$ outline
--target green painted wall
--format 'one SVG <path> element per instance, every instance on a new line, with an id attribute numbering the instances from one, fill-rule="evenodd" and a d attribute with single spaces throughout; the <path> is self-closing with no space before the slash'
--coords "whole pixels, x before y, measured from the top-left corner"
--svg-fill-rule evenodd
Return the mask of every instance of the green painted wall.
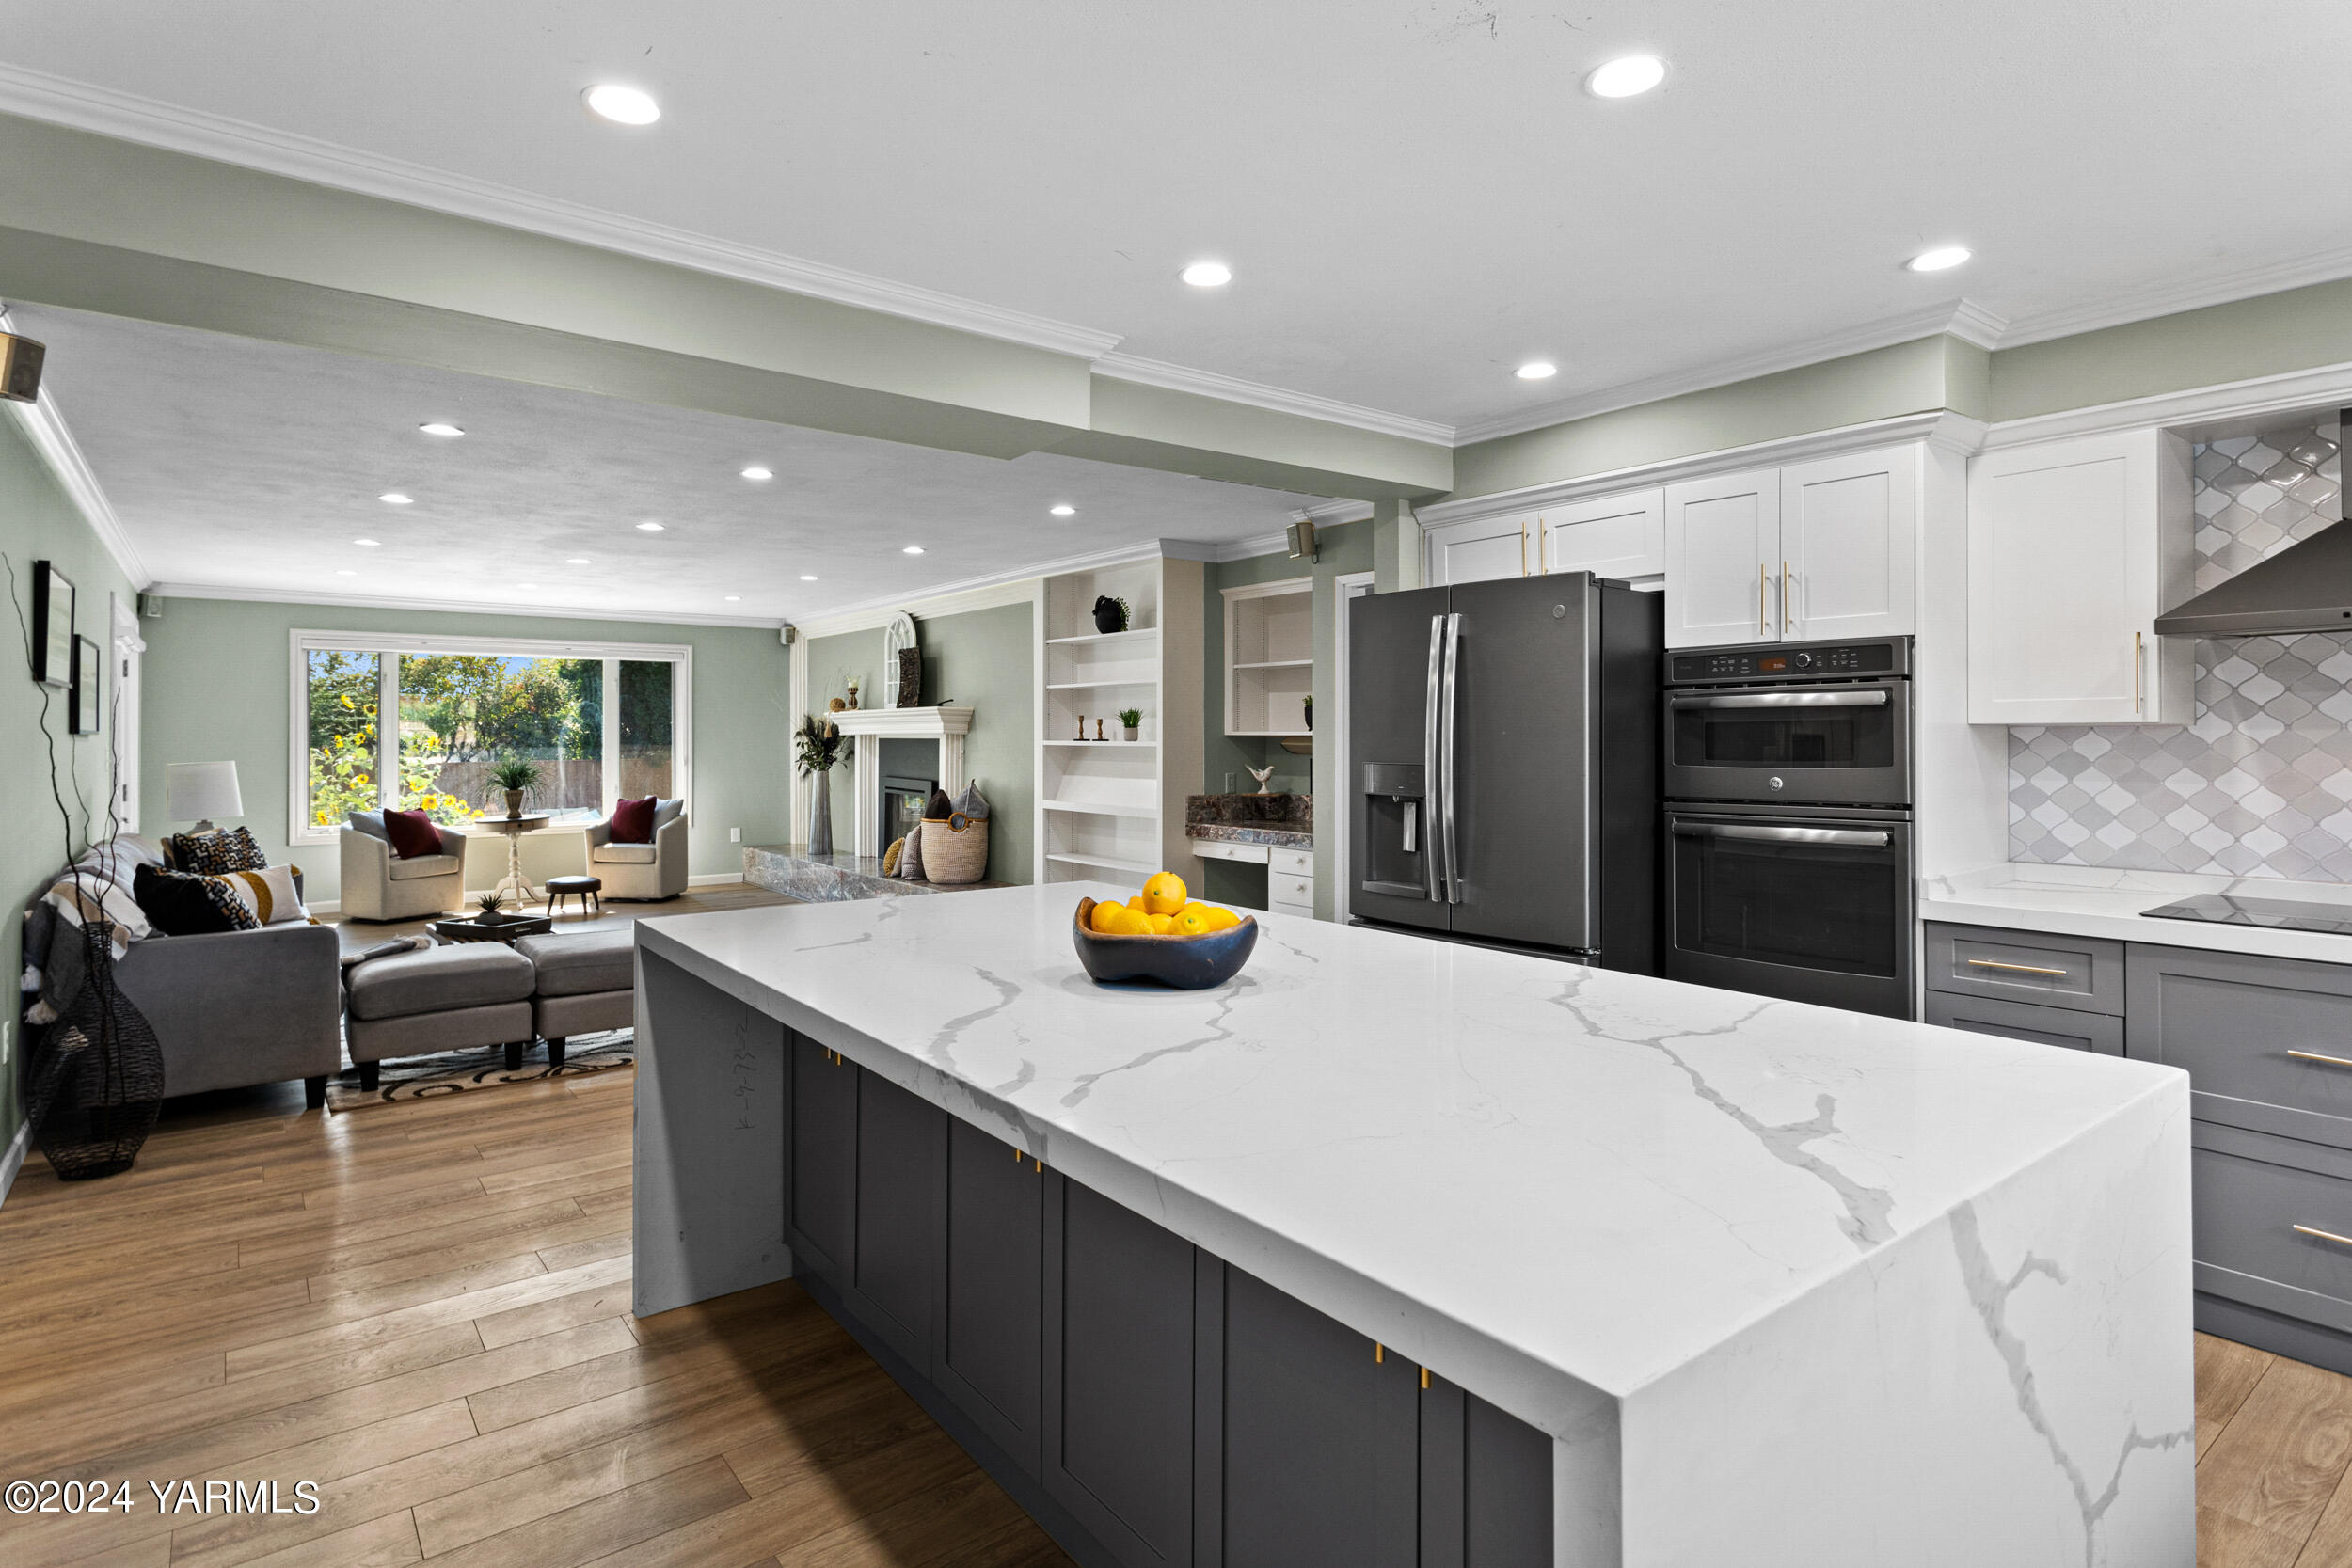
<path id="1" fill-rule="evenodd" d="M 966 745 L 966 768 L 991 804 L 989 879 L 1022 885 L 1034 879 L 1035 710 L 1032 606 L 1023 603 L 935 617 L 917 617 L 918 637 L 924 657 L 922 702 L 973 706 L 976 713 Z M 808 706 L 820 711 L 831 697 L 845 695 L 846 681 L 853 675 L 861 681 L 861 706 L 880 705 L 883 632 L 877 628 L 806 641 Z M 850 769 L 846 764 L 834 774 L 833 807 L 836 848 L 852 845 L 855 805 Z M 788 835 L 796 842 L 806 838 L 804 825 Z"/>
<path id="2" fill-rule="evenodd" d="M 1455 496 L 1487 494 L 1947 406 L 1977 418 L 1984 417 L 1982 374 L 1970 369 L 1970 346 L 1938 335 L 1462 447 L 1455 451 Z"/>
<path id="3" fill-rule="evenodd" d="M 1343 762 L 1320 750 L 1307 756 L 1289 752 L 1274 738 L 1228 736 L 1224 732 L 1224 589 L 1310 575 L 1314 578 L 1313 624 L 1314 693 L 1318 718 L 1336 713 L 1336 578 L 1374 570 L 1374 524 L 1368 522 L 1318 529 L 1316 559 L 1311 565 L 1276 553 L 1205 567 L 1203 657 L 1203 793 L 1219 793 L 1231 788 L 1244 794 L 1257 787 L 1244 768 L 1275 766 L 1268 788 L 1317 796 L 1316 876 L 1318 918 L 1331 918 L 1334 867 L 1325 812 L 1341 810 L 1337 787 Z M 1264 867 L 1196 860 L 1204 876 L 1200 895 L 1214 901 L 1242 900 L 1263 908 L 1266 895 Z"/>
<path id="4" fill-rule="evenodd" d="M 34 561 L 53 560 L 76 586 L 75 626 L 80 633 L 111 652 L 110 593 L 128 595 L 132 588 L 12 420 L 0 419 L 0 548 L 14 575 L 14 611 L 6 619 L 7 673 L 0 677 L 0 799 L 8 804 L 13 825 L 0 839 L 0 887 L 5 887 L 9 913 L 0 953 L 10 977 L 22 974 L 22 923 L 16 914 L 56 870 L 94 836 L 104 837 L 111 780 L 111 715 L 100 734 L 78 738 L 70 734 L 65 691 L 49 689 L 33 685 L 17 613 L 30 625 Z M 0 1148 L 5 1148 L 21 1129 L 19 1013 L 13 1005 L 7 1015 L 8 1063 L 0 1071 Z M 69 830 L 52 803 L 51 744 L 60 765 L 56 779 L 75 817 Z"/>
<path id="5" fill-rule="evenodd" d="M 691 875 L 739 874 L 742 860 L 727 831 L 739 826 L 746 845 L 784 838 L 789 757 L 787 654 L 773 629 L 526 617 L 173 597 L 161 619 L 146 622 L 141 782 L 150 832 L 183 827 L 165 819 L 164 768 L 169 762 L 234 759 L 249 828 L 273 862 L 300 864 L 310 898 L 340 897 L 335 845 L 288 845 L 290 633 L 294 628 L 684 644 L 693 646 L 693 799 L 690 807 Z M 579 869 L 585 853 L 575 834 L 550 834 L 532 846 L 525 869 L 533 877 Z M 485 842 L 468 856 L 468 884 L 487 886 L 503 868 L 497 847 Z"/>

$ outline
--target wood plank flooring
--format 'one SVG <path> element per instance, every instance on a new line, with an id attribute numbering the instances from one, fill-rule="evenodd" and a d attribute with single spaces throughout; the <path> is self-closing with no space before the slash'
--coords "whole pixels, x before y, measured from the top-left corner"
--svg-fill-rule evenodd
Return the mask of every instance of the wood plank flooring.
<path id="1" fill-rule="evenodd" d="M 0 1214 L 0 1476 L 131 1480 L 139 1509 L 102 1517 L 0 1515 L 0 1560 L 13 1568 L 389 1568 L 421 1561 L 440 1568 L 1062 1568 L 1069 1560 L 798 1287 L 781 1284 L 642 1321 L 628 1316 L 629 1074 L 613 1072 L 328 1116 L 303 1112 L 299 1085 L 174 1103 L 132 1174 L 68 1187 L 33 1157 Z M 2352 1564 L 2352 1380 L 2202 1335 L 2197 1339 L 2199 1561 L 2205 1568 L 2329 1568 Z M 182 1478 L 318 1482 L 323 1505 L 314 1515 L 160 1513 L 142 1482 Z"/>

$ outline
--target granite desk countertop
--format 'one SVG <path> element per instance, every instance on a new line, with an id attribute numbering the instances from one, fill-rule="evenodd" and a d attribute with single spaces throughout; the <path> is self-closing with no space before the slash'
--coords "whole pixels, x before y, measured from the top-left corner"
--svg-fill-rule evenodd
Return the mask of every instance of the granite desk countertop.
<path id="1" fill-rule="evenodd" d="M 1186 797 L 1185 835 L 1196 840 L 1255 845 L 1279 848 L 1310 849 L 1313 847 L 1313 796 L 1287 793 L 1237 793 Z"/>

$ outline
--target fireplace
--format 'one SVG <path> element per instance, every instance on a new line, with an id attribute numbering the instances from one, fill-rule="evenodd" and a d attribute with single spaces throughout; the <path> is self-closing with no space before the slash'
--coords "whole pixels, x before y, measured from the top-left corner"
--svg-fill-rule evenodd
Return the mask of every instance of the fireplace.
<path id="1" fill-rule="evenodd" d="M 937 781 L 903 774 L 886 774 L 882 777 L 878 800 L 879 838 L 867 852 L 879 856 L 892 843 L 913 832 L 922 819 L 923 808 L 937 786 Z"/>

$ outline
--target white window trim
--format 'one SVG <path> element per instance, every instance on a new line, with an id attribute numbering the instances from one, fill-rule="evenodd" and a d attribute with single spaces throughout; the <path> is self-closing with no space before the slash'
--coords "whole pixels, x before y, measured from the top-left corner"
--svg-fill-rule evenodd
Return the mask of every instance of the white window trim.
<path id="1" fill-rule="evenodd" d="M 686 801 L 686 816 L 692 816 L 692 646 L 689 644 L 578 641 L 294 628 L 289 634 L 288 844 L 332 844 L 339 828 L 315 826 L 309 821 L 308 653 L 334 650 L 381 654 L 451 654 L 537 658 L 601 659 L 605 663 L 604 749 L 608 755 L 618 746 L 617 670 L 619 661 L 668 662 L 677 667 L 673 692 L 673 779 L 677 797 Z M 619 787 L 617 769 L 606 769 L 604 807 L 609 816 Z M 379 728 L 379 747 L 397 744 L 391 726 Z M 396 677 L 388 663 L 379 691 L 389 694 Z M 379 778 L 391 777 L 379 757 Z"/>

